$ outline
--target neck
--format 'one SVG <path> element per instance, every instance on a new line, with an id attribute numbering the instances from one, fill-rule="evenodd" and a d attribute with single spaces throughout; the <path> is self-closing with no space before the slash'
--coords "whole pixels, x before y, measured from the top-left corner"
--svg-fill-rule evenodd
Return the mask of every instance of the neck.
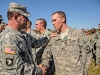
<path id="1" fill-rule="evenodd" d="M 63 26 L 61 28 L 61 32 L 65 32 L 68 28 L 69 27 L 65 24 L 63 24 Z"/>
<path id="2" fill-rule="evenodd" d="M 30 32 L 31 30 L 31 28 L 27 28 L 26 31 L 26 32 Z"/>
<path id="3" fill-rule="evenodd" d="M 44 32 L 45 28 L 41 28 L 40 32 L 38 33 L 42 34 Z"/>
<path id="4" fill-rule="evenodd" d="M 20 31 L 22 29 L 19 28 L 17 23 L 15 22 L 17 21 L 9 21 L 8 24 L 9 27 L 15 30 Z"/>

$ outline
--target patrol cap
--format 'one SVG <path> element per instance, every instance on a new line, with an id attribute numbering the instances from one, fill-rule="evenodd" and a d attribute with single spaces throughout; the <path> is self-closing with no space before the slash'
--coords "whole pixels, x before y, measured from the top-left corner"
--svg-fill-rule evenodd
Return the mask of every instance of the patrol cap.
<path id="1" fill-rule="evenodd" d="M 3 20 L 2 15 L 0 15 L 0 19 Z"/>
<path id="2" fill-rule="evenodd" d="M 12 2 L 9 4 L 8 11 L 13 12 L 18 12 L 24 16 L 27 17 L 31 16 L 30 15 L 30 13 L 28 13 L 26 7 L 21 5 L 22 4 L 18 4 L 16 3 Z"/>
<path id="3" fill-rule="evenodd" d="M 2 22 L 1 22 L 0 26 L 8 25 L 6 23 Z"/>

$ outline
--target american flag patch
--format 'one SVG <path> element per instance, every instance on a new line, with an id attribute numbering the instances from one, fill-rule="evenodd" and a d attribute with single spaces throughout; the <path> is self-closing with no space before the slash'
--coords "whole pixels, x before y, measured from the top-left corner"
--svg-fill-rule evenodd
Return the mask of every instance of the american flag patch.
<path id="1" fill-rule="evenodd" d="M 5 53 L 10 54 L 16 54 L 15 49 L 9 48 L 11 47 L 6 47 L 5 49 Z"/>

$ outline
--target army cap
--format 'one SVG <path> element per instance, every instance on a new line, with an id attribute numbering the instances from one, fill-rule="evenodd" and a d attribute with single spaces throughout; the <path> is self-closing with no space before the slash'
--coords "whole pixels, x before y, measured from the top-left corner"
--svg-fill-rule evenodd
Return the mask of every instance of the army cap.
<path id="1" fill-rule="evenodd" d="M 6 23 L 2 22 L 1 22 L 0 26 L 8 25 Z"/>
<path id="2" fill-rule="evenodd" d="M 31 16 L 30 15 L 30 13 L 28 13 L 26 7 L 21 5 L 22 4 L 18 4 L 16 3 L 12 2 L 9 4 L 8 11 L 13 12 L 18 12 L 24 16 L 27 17 Z"/>
<path id="3" fill-rule="evenodd" d="M 3 20 L 2 15 L 0 15 L 0 19 Z"/>

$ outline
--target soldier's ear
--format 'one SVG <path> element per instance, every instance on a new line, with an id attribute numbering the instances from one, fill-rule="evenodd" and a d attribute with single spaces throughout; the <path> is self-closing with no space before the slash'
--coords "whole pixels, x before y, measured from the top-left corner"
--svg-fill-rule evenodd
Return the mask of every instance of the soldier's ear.
<path id="1" fill-rule="evenodd" d="M 16 15 L 14 15 L 15 20 L 17 20 L 18 16 Z"/>
<path id="2" fill-rule="evenodd" d="M 62 23 L 64 23 L 65 22 L 65 18 L 62 18 Z"/>

